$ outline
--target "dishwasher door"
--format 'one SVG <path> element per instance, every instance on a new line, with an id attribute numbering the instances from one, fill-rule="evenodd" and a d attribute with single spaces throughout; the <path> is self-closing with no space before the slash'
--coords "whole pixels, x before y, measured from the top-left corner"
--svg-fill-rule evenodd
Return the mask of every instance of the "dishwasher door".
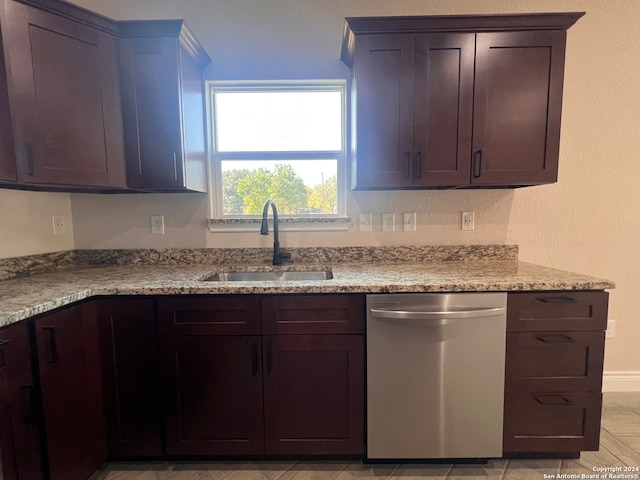
<path id="1" fill-rule="evenodd" d="M 367 459 L 396 459 L 489 458 L 502 456 L 506 326 L 506 293 L 455 293 L 451 294 L 398 294 L 367 295 Z"/>

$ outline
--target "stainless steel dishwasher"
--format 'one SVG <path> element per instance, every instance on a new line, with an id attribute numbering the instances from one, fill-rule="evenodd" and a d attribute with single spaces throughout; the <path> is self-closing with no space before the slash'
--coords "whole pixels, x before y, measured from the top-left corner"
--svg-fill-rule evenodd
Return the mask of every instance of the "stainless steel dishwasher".
<path id="1" fill-rule="evenodd" d="M 502 456 L 506 318 L 506 293 L 458 293 L 436 294 L 419 294 L 367 295 L 367 458 L 372 460 L 393 459 L 476 459 Z"/>

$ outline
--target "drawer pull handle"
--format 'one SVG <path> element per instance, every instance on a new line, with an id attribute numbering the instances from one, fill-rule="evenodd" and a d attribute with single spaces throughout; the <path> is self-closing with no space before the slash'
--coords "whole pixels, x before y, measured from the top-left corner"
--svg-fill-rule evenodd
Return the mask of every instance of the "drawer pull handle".
<path id="1" fill-rule="evenodd" d="M 47 363 L 53 364 L 58 362 L 57 341 L 56 343 L 55 327 L 46 326 L 42 329 L 49 331 L 50 351 L 50 359 L 46 360 Z"/>
<path id="2" fill-rule="evenodd" d="M 10 340 L 6 339 L 0 339 L 0 347 L 2 347 L 8 344 L 9 342 L 10 344 Z"/>
<path id="3" fill-rule="evenodd" d="M 576 302 L 578 301 L 573 298 L 569 297 L 545 297 L 541 298 L 537 298 L 537 300 L 544 303 L 559 304 L 567 304 L 578 303 Z"/>
<path id="4" fill-rule="evenodd" d="M 562 335 L 558 334 L 560 335 L 556 335 L 536 336 L 536 337 L 540 342 L 552 344 L 567 343 L 574 343 L 575 341 L 573 338 L 566 335 Z"/>
<path id="5" fill-rule="evenodd" d="M 568 406 L 573 404 L 569 399 L 564 396 L 536 396 L 535 399 L 538 404 L 545 406 Z"/>

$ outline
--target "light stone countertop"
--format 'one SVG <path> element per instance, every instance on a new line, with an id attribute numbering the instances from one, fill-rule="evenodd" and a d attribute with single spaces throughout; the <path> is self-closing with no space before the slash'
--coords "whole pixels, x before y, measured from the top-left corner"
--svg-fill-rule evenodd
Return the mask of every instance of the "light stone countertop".
<path id="1" fill-rule="evenodd" d="M 496 291 L 573 290 L 598 290 L 616 288 L 612 281 L 513 260 L 481 260 L 477 261 L 457 261 L 309 264 L 295 264 L 279 268 L 284 269 L 332 269 L 334 279 L 313 281 L 245 282 L 202 281 L 206 277 L 222 271 L 268 270 L 275 268 L 268 265 L 230 265 L 219 266 L 208 264 L 172 265 L 143 265 L 73 266 L 46 273 L 42 273 L 0 281 L 0 327 L 94 296 L 109 295 L 235 294 L 368 293 Z"/>

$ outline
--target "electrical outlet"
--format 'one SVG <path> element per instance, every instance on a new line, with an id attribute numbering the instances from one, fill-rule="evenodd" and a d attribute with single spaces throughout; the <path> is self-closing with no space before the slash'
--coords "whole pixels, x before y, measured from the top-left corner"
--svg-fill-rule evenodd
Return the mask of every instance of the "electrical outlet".
<path id="1" fill-rule="evenodd" d="M 362 232 L 372 232 L 372 213 L 360 213 L 359 218 L 359 231 Z"/>
<path id="2" fill-rule="evenodd" d="M 616 321 L 612 319 L 609 319 L 607 323 L 606 332 L 606 338 L 615 338 L 616 332 Z"/>
<path id="3" fill-rule="evenodd" d="M 151 233 L 155 235 L 164 235 L 164 216 L 162 215 L 151 215 Z"/>
<path id="4" fill-rule="evenodd" d="M 467 212 L 462 212 L 461 219 L 461 230 L 474 230 L 474 212 L 472 211 L 465 211 Z"/>
<path id="5" fill-rule="evenodd" d="M 64 233 L 65 229 L 65 219 L 64 215 L 52 215 L 53 230 L 53 234 L 56 235 Z"/>
<path id="6" fill-rule="evenodd" d="M 383 213 L 382 216 L 382 231 L 385 232 L 391 232 L 395 231 L 395 213 Z"/>
<path id="7" fill-rule="evenodd" d="M 416 212 L 406 212 L 404 213 L 403 214 L 403 231 L 407 232 L 408 231 L 416 231 Z"/>

